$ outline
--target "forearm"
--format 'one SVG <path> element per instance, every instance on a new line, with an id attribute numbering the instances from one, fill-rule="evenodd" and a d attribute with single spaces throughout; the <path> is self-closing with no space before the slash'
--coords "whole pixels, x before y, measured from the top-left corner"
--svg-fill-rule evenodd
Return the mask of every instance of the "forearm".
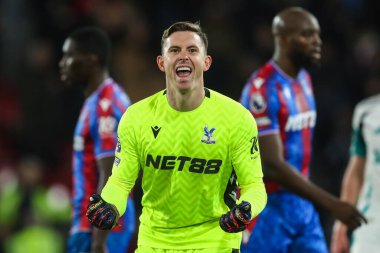
<path id="1" fill-rule="evenodd" d="M 94 227 L 93 226 L 92 233 L 92 242 L 91 244 L 92 252 L 103 252 L 102 250 L 105 245 L 109 231 L 107 230 L 101 230 Z"/>
<path id="2" fill-rule="evenodd" d="M 360 190 L 362 185 L 362 183 L 359 178 L 356 178 L 351 175 L 347 175 L 347 179 L 346 176 L 343 181 L 341 193 L 341 199 L 354 205 L 356 205 L 359 195 Z"/>
<path id="3" fill-rule="evenodd" d="M 256 182 L 248 185 L 244 185 L 240 186 L 241 196 L 239 200 L 240 204 L 243 200 L 247 201 L 251 204 L 252 218 L 256 217 L 264 208 L 267 202 L 267 196 L 264 183 L 262 181 L 260 182 Z"/>
<path id="4" fill-rule="evenodd" d="M 111 175 L 112 174 L 112 170 L 114 158 L 114 156 L 110 156 L 108 157 L 104 157 L 100 159 L 97 160 L 98 174 L 98 182 L 97 191 L 99 194 L 105 185 L 108 179 Z"/>
<path id="5" fill-rule="evenodd" d="M 350 203 L 354 205 L 356 205 L 357 201 L 359 197 L 360 191 L 362 187 L 364 174 L 364 165 L 365 161 L 363 158 L 357 157 L 352 157 L 346 169 L 346 171 L 343 178 L 342 184 L 341 195 L 341 199 Z"/>
<path id="6" fill-rule="evenodd" d="M 119 213 L 121 217 L 124 213 L 126 209 L 128 197 L 130 192 L 134 185 L 135 180 L 123 180 L 115 176 L 111 176 L 103 189 L 101 193 L 102 198 L 109 203 L 114 205 Z"/>
<path id="7" fill-rule="evenodd" d="M 265 175 L 271 180 L 275 181 L 283 187 L 292 192 L 304 198 L 309 200 L 317 205 L 321 206 L 329 210 L 333 203 L 339 199 L 319 187 L 310 181 L 297 171 L 290 165 L 284 161 L 277 164 L 268 164 L 268 173 Z"/>
<path id="8" fill-rule="evenodd" d="M 298 171 L 291 164 L 287 162 L 283 156 L 284 152 L 282 140 L 279 134 L 274 134 L 270 135 L 267 135 L 260 137 L 260 143 L 264 174 L 265 178 L 274 181 L 291 192 L 309 200 L 314 203 L 330 210 L 332 205 L 338 201 L 339 199 L 329 193 L 311 182 Z"/>

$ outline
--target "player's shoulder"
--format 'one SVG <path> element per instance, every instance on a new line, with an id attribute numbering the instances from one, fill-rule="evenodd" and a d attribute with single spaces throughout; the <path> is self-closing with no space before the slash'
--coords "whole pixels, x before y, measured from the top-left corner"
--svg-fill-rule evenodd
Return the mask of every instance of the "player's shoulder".
<path id="1" fill-rule="evenodd" d="M 247 85 L 254 87 L 255 89 L 259 89 L 266 86 L 270 85 L 279 76 L 278 73 L 279 71 L 271 61 L 268 61 L 268 62 L 254 71 L 253 72 L 250 76 L 247 82 Z"/>
<path id="2" fill-rule="evenodd" d="M 223 94 L 213 90 L 206 88 L 206 92 L 208 90 L 210 93 L 210 99 L 214 101 L 215 105 L 218 109 L 219 110 L 227 111 L 231 113 L 232 118 L 234 116 L 243 114 L 247 112 L 246 108 L 240 103 L 237 101 Z"/>
<path id="3" fill-rule="evenodd" d="M 156 92 L 156 93 L 138 101 L 133 104 L 128 108 L 128 112 L 131 113 L 142 113 L 147 112 L 155 108 L 159 100 L 165 98 L 165 90 L 160 90 L 162 91 Z"/>
<path id="4" fill-rule="evenodd" d="M 276 66 L 272 61 L 269 61 L 255 71 L 256 72 L 256 76 L 265 79 L 269 79 L 274 77 L 278 71 L 278 67 L 277 69 Z"/>
<path id="5" fill-rule="evenodd" d="M 364 99 L 357 103 L 356 108 L 369 108 L 375 106 L 380 106 L 380 94 L 377 94 Z"/>
<path id="6" fill-rule="evenodd" d="M 102 85 L 101 84 L 97 90 L 97 92 L 99 97 L 112 97 L 122 95 L 126 95 L 126 92 L 122 86 L 113 79 L 111 78 L 109 78 L 105 80 Z"/>
<path id="7" fill-rule="evenodd" d="M 127 94 L 121 85 L 116 82 L 111 78 L 107 78 L 98 88 L 91 96 L 91 99 L 96 106 L 101 108 L 107 111 L 110 107 L 120 106 L 124 108 L 128 107 L 131 103 L 131 101 Z"/>
<path id="8" fill-rule="evenodd" d="M 370 113 L 376 112 L 380 111 L 380 94 L 379 94 L 364 99 L 358 102 L 355 106 L 353 118 L 353 125 L 357 125 L 362 121 L 364 117 Z"/>
<path id="9" fill-rule="evenodd" d="M 165 92 L 161 91 L 138 101 L 129 106 L 124 113 L 121 119 L 121 121 L 120 125 L 124 126 L 127 124 L 132 127 L 136 129 L 140 127 L 140 125 L 149 120 L 155 114 L 153 111 L 157 106 L 157 102 L 160 97 Z"/>
<path id="10" fill-rule="evenodd" d="M 91 98 L 95 103 L 99 103 L 102 101 L 112 101 L 119 100 L 124 101 L 130 103 L 130 100 L 127 94 L 121 85 L 115 82 L 112 78 L 108 78 L 103 82 L 91 96 Z"/>

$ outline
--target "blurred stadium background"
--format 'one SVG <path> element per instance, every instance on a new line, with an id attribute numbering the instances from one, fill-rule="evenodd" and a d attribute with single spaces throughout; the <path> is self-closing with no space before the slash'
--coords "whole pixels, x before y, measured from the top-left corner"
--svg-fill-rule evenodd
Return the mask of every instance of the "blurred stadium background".
<path id="1" fill-rule="evenodd" d="M 348 156 L 352 110 L 356 102 L 365 97 L 380 92 L 380 29 L 377 15 L 380 10 L 380 2 L 373 0 L 258 0 L 254 1 L 242 0 L 143 1 L 129 0 L 0 0 L 0 198 L 0 253 L 31 252 L 64 252 L 69 225 L 69 198 L 71 182 L 71 156 L 72 132 L 84 98 L 78 90 L 66 86 L 60 82 L 58 68 L 63 40 L 73 29 L 83 25 L 95 24 L 103 28 L 111 35 L 113 44 L 112 75 L 126 90 L 134 102 L 164 88 L 164 76 L 156 66 L 155 59 L 160 51 L 160 42 L 162 31 L 173 22 L 182 20 L 199 21 L 208 35 L 210 43 L 209 52 L 213 57 L 213 64 L 206 76 L 206 86 L 238 100 L 242 88 L 251 72 L 271 57 L 273 46 L 270 27 L 273 16 L 282 8 L 296 5 L 304 7 L 314 13 L 320 22 L 323 42 L 323 55 L 322 68 L 312 73 L 318 108 L 318 116 L 315 138 L 311 179 L 332 193 L 338 194 L 342 175 Z M 330 236 L 332 218 L 320 209 L 327 240 Z M 135 197 L 139 199 L 140 191 L 137 182 Z M 137 202 L 137 213 L 142 208 Z"/>

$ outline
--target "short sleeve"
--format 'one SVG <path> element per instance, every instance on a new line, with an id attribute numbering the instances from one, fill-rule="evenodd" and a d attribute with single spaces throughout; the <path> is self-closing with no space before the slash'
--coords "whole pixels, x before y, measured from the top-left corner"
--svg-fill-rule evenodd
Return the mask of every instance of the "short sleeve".
<path id="1" fill-rule="evenodd" d="M 366 155 L 366 147 L 363 135 L 363 131 L 362 131 L 366 114 L 362 109 L 359 103 L 355 108 L 352 123 L 352 132 L 350 150 L 350 154 L 365 157 Z"/>
<path id="2" fill-rule="evenodd" d="M 245 86 L 242 92 L 240 100 L 241 104 L 247 109 L 249 110 L 256 120 L 258 129 L 261 135 L 279 131 L 279 126 L 278 119 L 277 115 L 279 110 L 279 102 L 277 94 L 276 87 L 273 80 L 267 80 L 258 76 L 253 76 L 250 80 Z"/>

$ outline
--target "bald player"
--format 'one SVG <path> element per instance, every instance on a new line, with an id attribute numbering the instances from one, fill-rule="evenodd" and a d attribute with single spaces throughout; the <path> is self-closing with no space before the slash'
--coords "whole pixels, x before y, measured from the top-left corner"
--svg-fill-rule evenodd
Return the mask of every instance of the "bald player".
<path id="1" fill-rule="evenodd" d="M 255 71 L 249 79 L 242 92 L 241 102 L 254 116 L 257 122 L 265 182 L 268 194 L 268 202 L 266 208 L 250 225 L 244 233 L 242 252 L 258 252 L 262 253 L 291 252 L 326 253 L 327 248 L 320 222 L 314 204 L 324 207 L 351 229 L 357 228 L 365 219 L 353 206 L 340 200 L 317 186 L 308 180 L 313 131 L 316 121 L 316 109 L 311 79 L 307 69 L 319 65 L 321 57 L 321 49 L 320 26 L 314 15 L 302 8 L 296 7 L 284 9 L 273 18 L 272 31 L 274 38 L 275 49 L 272 59 L 261 68 Z"/>
<path id="2" fill-rule="evenodd" d="M 116 150 L 116 157 L 111 176 L 102 191 L 101 196 L 93 195 L 87 214 L 92 224 L 103 229 L 109 229 L 114 226 L 119 216 L 124 213 L 128 195 L 141 169 L 143 194 L 137 253 L 224 253 L 239 252 L 243 231 L 252 219 L 260 213 L 266 204 L 266 193 L 262 178 L 262 172 L 259 146 L 257 142 L 257 126 L 250 112 L 237 102 L 204 86 L 203 73 L 210 68 L 213 59 L 207 53 L 207 37 L 198 23 L 176 22 L 163 32 L 161 44 L 161 54 L 157 58 L 158 68 L 166 75 L 166 89 L 130 106 L 122 117 L 118 130 L 120 142 Z M 236 187 L 236 177 L 240 191 L 240 199 L 235 201 L 233 191 Z"/>

